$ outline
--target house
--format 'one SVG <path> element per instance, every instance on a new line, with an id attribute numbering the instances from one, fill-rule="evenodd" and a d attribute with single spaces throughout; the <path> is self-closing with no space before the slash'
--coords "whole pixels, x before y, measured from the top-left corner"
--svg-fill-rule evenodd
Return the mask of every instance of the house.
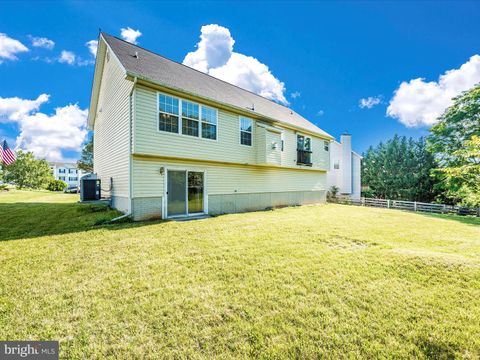
<path id="1" fill-rule="evenodd" d="M 80 179 L 83 173 L 77 167 L 76 163 L 52 162 L 48 162 L 53 175 L 56 180 L 60 180 L 65 182 L 70 187 L 74 187 L 72 186 L 79 187 L 80 185 Z"/>
<path id="2" fill-rule="evenodd" d="M 133 216 L 134 220 L 249 211 L 287 205 L 298 205 L 325 202 L 327 186 L 327 172 L 330 167 L 330 145 L 333 137 L 290 109 L 258 95 L 198 71 L 105 33 L 100 33 L 88 120 L 89 129 L 94 131 L 94 172 L 102 182 L 102 189 L 110 190 L 112 206 Z"/>
<path id="3" fill-rule="evenodd" d="M 360 199 L 361 193 L 361 162 L 362 156 L 352 150 L 351 141 L 351 135 L 347 134 L 342 134 L 340 143 L 336 141 L 331 141 L 330 152 L 330 170 L 327 174 L 327 188 L 329 191 L 333 185 L 339 189 L 339 194 L 355 199 Z"/>

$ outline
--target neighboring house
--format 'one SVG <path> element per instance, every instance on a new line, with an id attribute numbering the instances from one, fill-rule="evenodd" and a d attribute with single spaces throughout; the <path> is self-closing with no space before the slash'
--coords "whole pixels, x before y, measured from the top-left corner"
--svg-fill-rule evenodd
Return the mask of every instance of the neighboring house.
<path id="1" fill-rule="evenodd" d="M 340 143 L 333 141 L 330 146 L 330 170 L 327 175 L 327 181 L 328 191 L 333 185 L 339 188 L 339 194 L 348 196 L 354 199 L 359 199 L 361 195 L 361 156 L 352 150 L 351 141 L 351 135 L 347 134 L 342 134 Z"/>
<path id="2" fill-rule="evenodd" d="M 102 188 L 110 188 L 111 202 L 114 207 L 126 213 L 131 213 L 135 219 L 164 218 L 202 214 L 217 214 L 264 209 L 279 206 L 325 202 L 330 155 L 329 151 L 331 136 L 287 107 L 114 37 L 100 33 L 88 122 L 89 128 L 94 131 L 94 171 L 102 181 Z"/>
<path id="3" fill-rule="evenodd" d="M 77 167 L 76 163 L 51 162 L 48 162 L 53 175 L 56 180 L 60 180 L 66 182 L 69 187 L 80 186 L 80 179 L 83 173 Z"/>

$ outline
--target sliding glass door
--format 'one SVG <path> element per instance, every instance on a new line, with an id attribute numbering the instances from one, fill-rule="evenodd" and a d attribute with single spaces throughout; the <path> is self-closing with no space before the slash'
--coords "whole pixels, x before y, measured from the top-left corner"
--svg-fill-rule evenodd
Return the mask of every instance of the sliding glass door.
<path id="1" fill-rule="evenodd" d="M 186 171 L 179 171 L 169 170 L 167 173 L 167 178 L 168 188 L 167 192 L 168 206 L 168 216 L 186 215 L 187 211 L 186 204 Z"/>
<path id="2" fill-rule="evenodd" d="M 188 214 L 199 213 L 204 213 L 204 172 L 192 172 L 188 171 Z"/>
<path id="3" fill-rule="evenodd" d="M 204 213 L 204 173 L 202 172 L 181 170 L 167 170 L 167 216 L 178 216 L 201 213 Z"/>

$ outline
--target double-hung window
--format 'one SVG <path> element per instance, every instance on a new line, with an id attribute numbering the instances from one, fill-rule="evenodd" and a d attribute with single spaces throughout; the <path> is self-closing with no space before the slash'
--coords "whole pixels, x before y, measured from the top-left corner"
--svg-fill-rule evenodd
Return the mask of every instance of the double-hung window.
<path id="1" fill-rule="evenodd" d="M 159 130 L 174 133 L 190 136 L 216 140 L 217 138 L 217 110 L 215 109 L 186 100 L 159 93 L 158 102 L 159 100 Z"/>
<path id="2" fill-rule="evenodd" d="M 217 136 L 217 110 L 206 106 L 201 106 L 201 121 L 202 123 L 201 128 L 202 138 L 211 139 L 216 140 Z"/>
<path id="3" fill-rule="evenodd" d="M 159 130 L 164 131 L 175 133 L 179 133 L 179 99 L 168 95 L 160 94 L 159 97 Z"/>
<path id="4" fill-rule="evenodd" d="M 182 100 L 182 134 L 197 137 L 199 136 L 199 105 L 190 101 Z"/>
<path id="5" fill-rule="evenodd" d="M 243 145 L 251 146 L 252 144 L 252 136 L 253 124 L 253 120 L 245 117 L 240 117 L 240 143 Z"/>

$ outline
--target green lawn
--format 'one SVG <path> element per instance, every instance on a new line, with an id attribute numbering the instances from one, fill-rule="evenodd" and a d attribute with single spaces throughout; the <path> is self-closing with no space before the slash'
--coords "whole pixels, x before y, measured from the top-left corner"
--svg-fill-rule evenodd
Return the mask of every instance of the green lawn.
<path id="1" fill-rule="evenodd" d="M 98 225 L 119 214 L 101 207 L 78 204 L 76 195 L 16 191 L 0 194 L 0 340 L 60 340 L 61 358 L 246 358 L 319 358 L 480 358 L 480 219 L 426 215 L 390 210 L 337 205 L 309 206 L 243 214 L 235 214 L 188 222 L 153 222 Z"/>

